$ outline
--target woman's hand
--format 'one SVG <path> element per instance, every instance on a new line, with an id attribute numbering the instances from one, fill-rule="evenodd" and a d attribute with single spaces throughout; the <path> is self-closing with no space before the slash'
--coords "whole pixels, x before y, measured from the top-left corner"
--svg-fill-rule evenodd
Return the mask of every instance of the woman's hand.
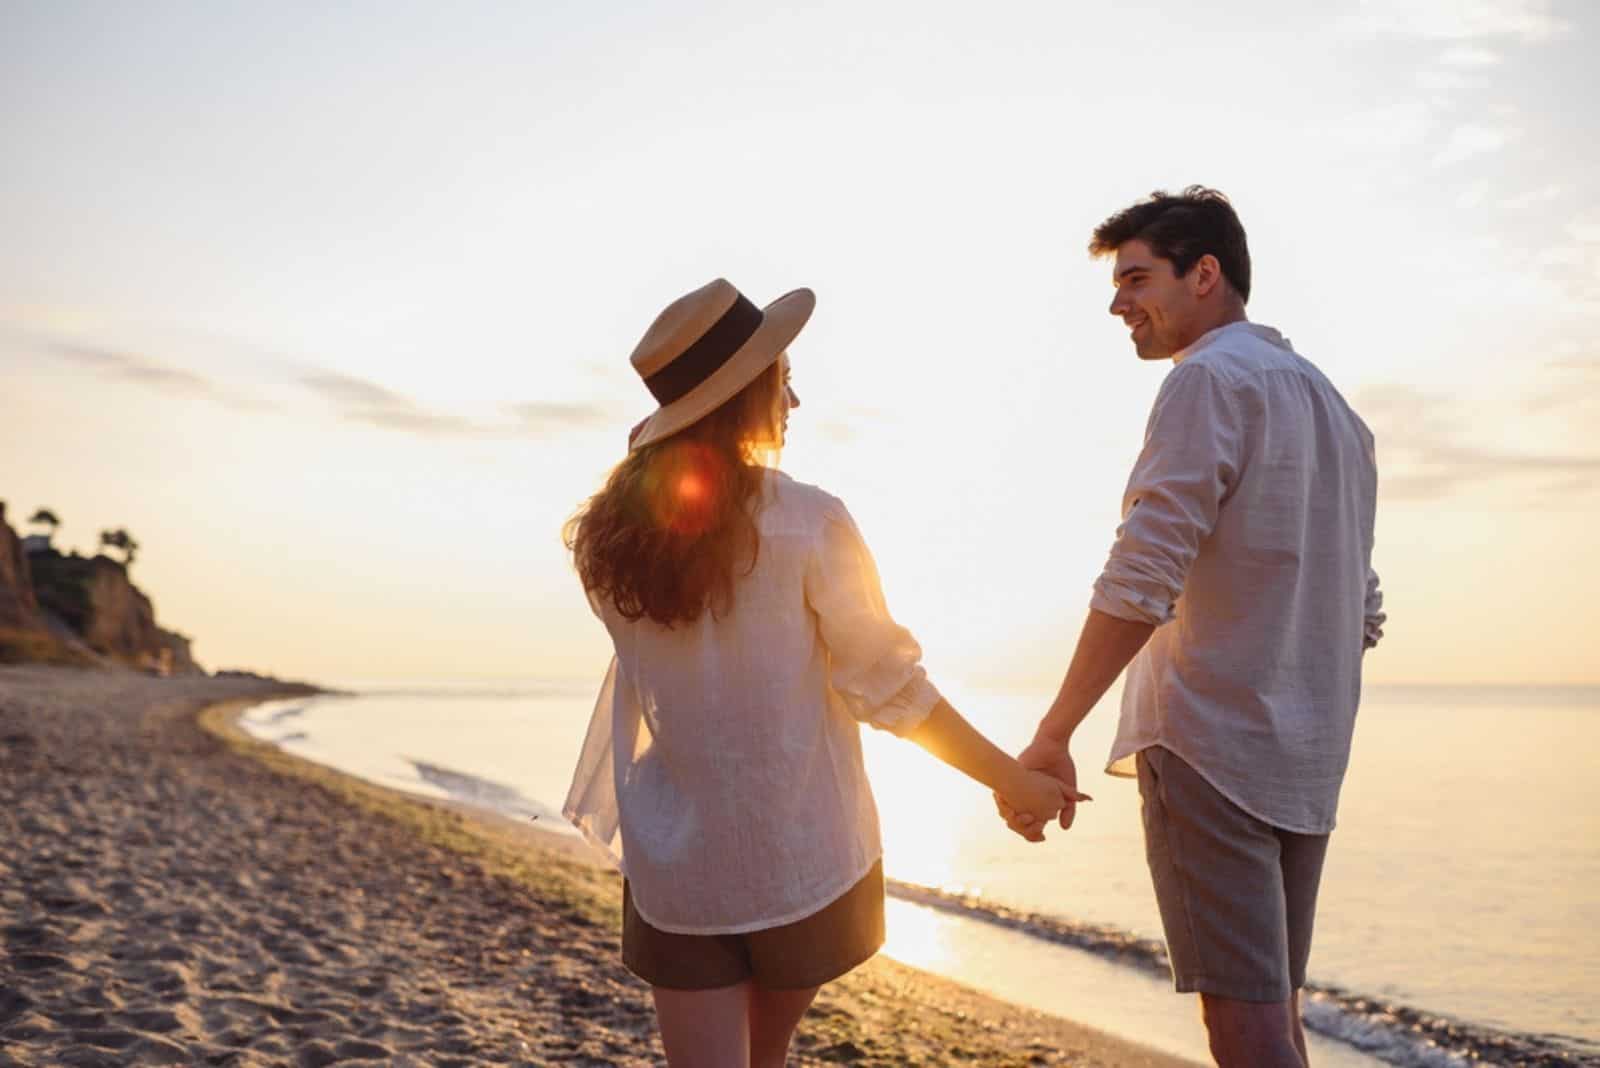
<path id="1" fill-rule="evenodd" d="M 1018 756 L 1017 761 L 1023 768 L 1041 771 L 1063 787 L 1065 802 L 1059 813 L 1059 823 L 1064 830 L 1071 828 L 1077 803 L 1092 800 L 1090 796 L 1077 790 L 1075 767 L 1065 742 L 1039 736 Z M 998 813 L 1012 831 L 1030 841 L 1044 841 L 1043 829 L 1048 820 L 1036 821 L 1030 813 L 1019 812 L 1001 792 L 997 791 L 993 794 Z"/>
<path id="2" fill-rule="evenodd" d="M 1019 766 L 1015 779 L 997 798 L 1009 812 L 1008 822 L 1015 828 L 1023 829 L 1024 836 L 1033 841 L 1043 840 L 1043 828 L 1081 795 L 1061 781 L 1047 773 Z"/>

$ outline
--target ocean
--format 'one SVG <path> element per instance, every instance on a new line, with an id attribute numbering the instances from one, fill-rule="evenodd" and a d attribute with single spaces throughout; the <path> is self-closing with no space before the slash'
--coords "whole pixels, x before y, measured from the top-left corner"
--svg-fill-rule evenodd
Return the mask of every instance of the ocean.
<path id="1" fill-rule="evenodd" d="M 1368 689 L 1323 881 L 1306 1013 L 1318 1066 L 1521 1064 L 1600 1064 L 1600 689 L 1395 687 Z M 1030 845 L 1004 831 L 987 792 L 900 739 L 868 730 L 864 745 L 883 824 L 886 874 L 894 881 L 887 954 L 1011 1000 L 1201 1061 L 1207 1058 L 1195 998 L 1172 995 L 1160 953 L 1160 926 L 1143 859 L 1136 785 L 1100 773 L 1116 722 L 1114 694 L 1086 722 L 1074 747 L 1082 789 L 1093 795 L 1069 833 L 1054 828 L 1044 844 Z M 595 684 L 520 680 L 469 684 L 343 683 L 350 693 L 262 705 L 242 720 L 249 731 L 301 755 L 401 790 L 468 801 L 569 831 L 558 812 L 590 714 Z M 1001 746 L 1013 751 L 1027 740 L 1050 695 L 967 691 L 945 685 L 954 704 Z"/>

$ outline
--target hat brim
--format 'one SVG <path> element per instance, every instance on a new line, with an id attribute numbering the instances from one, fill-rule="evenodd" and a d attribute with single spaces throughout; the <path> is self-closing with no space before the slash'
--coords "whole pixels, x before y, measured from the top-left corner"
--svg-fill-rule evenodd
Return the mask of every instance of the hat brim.
<path id="1" fill-rule="evenodd" d="M 703 418 L 736 395 L 772 365 L 805 326 L 815 308 L 815 295 L 809 288 L 798 288 L 778 298 L 763 308 L 763 323 L 724 364 L 687 394 L 671 404 L 661 407 L 641 425 L 630 445 L 631 452 L 671 436 Z"/>

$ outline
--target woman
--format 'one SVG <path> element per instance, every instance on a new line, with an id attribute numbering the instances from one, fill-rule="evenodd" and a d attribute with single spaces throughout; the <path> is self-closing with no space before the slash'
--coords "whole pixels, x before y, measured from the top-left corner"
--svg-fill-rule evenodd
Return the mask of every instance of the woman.
<path id="1" fill-rule="evenodd" d="M 923 672 L 918 644 L 888 614 L 872 559 L 842 502 L 769 467 L 781 448 L 796 396 L 789 386 L 787 348 L 810 316 L 815 297 L 803 288 L 759 309 L 721 278 L 673 302 L 649 328 L 630 359 L 660 408 L 634 431 L 628 455 L 564 530 L 583 585 L 616 649 L 565 808 L 567 816 L 618 857 L 624 872 L 623 961 L 652 987 L 664 1046 L 671 1066 L 782 1066 L 795 1027 L 821 986 L 868 959 L 882 945 L 884 893 L 877 813 L 862 763 L 859 722 L 900 734 L 974 778 L 1041 825 L 1078 795 L 1000 752 L 945 702 Z"/>

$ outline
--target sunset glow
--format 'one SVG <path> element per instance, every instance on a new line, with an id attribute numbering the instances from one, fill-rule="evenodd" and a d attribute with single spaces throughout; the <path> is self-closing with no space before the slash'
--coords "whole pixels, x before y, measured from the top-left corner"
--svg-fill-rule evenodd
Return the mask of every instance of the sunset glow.
<path id="1" fill-rule="evenodd" d="M 0 15 L 0 819 L 8 953 L 0 965 L 0 1032 L 29 1066 L 93 1058 L 616 1064 L 777 1063 L 788 1024 L 801 1060 L 941 1065 L 1600 1063 L 1600 184 L 1600 3 L 1593 0 L 1127 0 L 1114 4 L 884 0 L 815 4 L 19 0 Z M 876 948 L 881 874 L 890 958 L 834 984 Z"/>
<path id="2" fill-rule="evenodd" d="M 0 184 L 7 239 L 0 251 L 0 494 L 14 519 L 46 506 L 62 516 L 58 544 L 91 552 L 99 529 L 126 526 L 143 546 L 134 572 L 204 663 L 315 676 L 600 676 L 610 647 L 575 581 L 558 530 L 624 454 L 628 428 L 654 409 L 626 356 L 665 302 L 719 275 L 761 302 L 802 284 L 817 290 L 817 313 L 789 351 L 802 407 L 790 416 L 783 467 L 845 500 L 878 560 L 892 610 L 923 642 L 931 674 L 1037 689 L 1055 685 L 1117 524 L 1121 490 L 1164 368 L 1136 360 L 1123 325 L 1107 314 L 1106 267 L 1082 251 L 1095 223 L 1151 189 L 1205 181 L 1235 199 L 1256 259 L 1251 317 L 1279 328 L 1349 396 L 1376 432 L 1381 472 L 1376 562 L 1390 600 L 1389 638 L 1367 665 L 1372 681 L 1600 683 L 1588 636 L 1600 626 L 1600 570 L 1589 566 L 1600 493 L 1600 219 L 1591 64 L 1600 8 L 1561 3 L 1279 5 L 1244 1 L 1204 8 L 1023 5 L 980 16 L 968 8 L 899 4 L 727 17 L 716 8 L 628 12 L 488 8 L 470 20 L 430 7 L 326 11 L 313 25 L 279 10 L 12 5 L 0 14 L 8 169 Z M 1215 119 L 1170 123 L 1174 71 L 1192 72 Z"/>

